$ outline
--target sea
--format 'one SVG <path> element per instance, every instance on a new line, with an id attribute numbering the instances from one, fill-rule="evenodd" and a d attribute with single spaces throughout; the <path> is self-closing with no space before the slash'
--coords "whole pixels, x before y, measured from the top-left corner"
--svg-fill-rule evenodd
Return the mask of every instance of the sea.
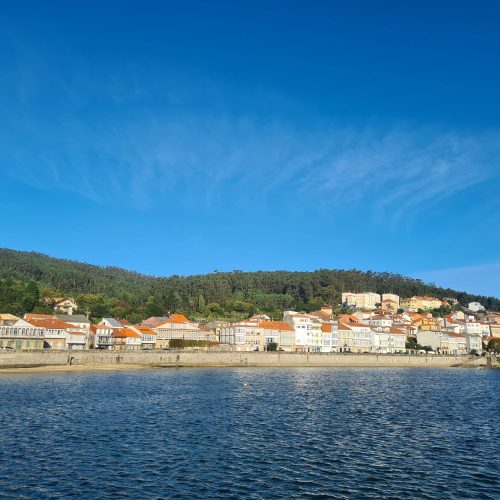
<path id="1" fill-rule="evenodd" d="M 181 368 L 128 371 L 0 374 L 0 498 L 149 498 L 441 498 L 500 499 L 500 370 L 403 368 L 250 368 L 198 369 Z"/>

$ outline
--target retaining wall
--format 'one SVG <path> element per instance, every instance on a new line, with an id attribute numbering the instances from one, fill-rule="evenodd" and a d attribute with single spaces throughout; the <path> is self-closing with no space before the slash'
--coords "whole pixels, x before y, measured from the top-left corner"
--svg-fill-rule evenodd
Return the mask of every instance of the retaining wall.
<path id="1" fill-rule="evenodd" d="M 80 365 L 92 367 L 120 365 L 128 365 L 158 367 L 242 367 L 246 366 L 277 367 L 420 367 L 488 366 L 486 357 L 398 355 L 350 354 L 262 352 L 221 352 L 131 351 L 95 351 L 54 351 L 32 352 L 0 352 L 0 368 L 12 368 Z"/>

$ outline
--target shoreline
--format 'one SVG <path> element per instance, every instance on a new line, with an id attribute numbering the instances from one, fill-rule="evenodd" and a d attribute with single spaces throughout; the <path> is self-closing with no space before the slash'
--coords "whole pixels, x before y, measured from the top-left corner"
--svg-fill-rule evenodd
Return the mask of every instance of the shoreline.
<path id="1" fill-rule="evenodd" d="M 353 365 L 331 366 L 247 366 L 244 367 L 238 366 L 213 365 L 209 366 L 194 365 L 172 366 L 120 365 L 122 366 L 113 365 L 92 366 L 88 365 L 69 366 L 46 365 L 48 366 L 26 367 L 18 367 L 0 368 L 0 380 L 3 375 L 30 374 L 53 374 L 58 373 L 62 374 L 73 373 L 91 373 L 114 372 L 129 372 L 158 370 L 197 369 L 236 369 L 240 368 L 253 369 L 266 369 L 273 368 L 296 369 L 306 368 L 319 369 L 408 369 L 428 369 L 457 370 L 468 369 L 491 370 L 500 369 L 496 367 L 479 366 L 475 367 L 451 366 L 430 366 L 426 367 L 422 366 L 365 366 Z"/>

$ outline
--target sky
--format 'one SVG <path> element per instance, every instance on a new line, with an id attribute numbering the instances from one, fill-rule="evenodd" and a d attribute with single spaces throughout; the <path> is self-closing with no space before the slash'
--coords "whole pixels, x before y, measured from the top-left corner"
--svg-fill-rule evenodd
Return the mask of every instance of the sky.
<path id="1" fill-rule="evenodd" d="M 469 292 L 500 296 L 500 3 L 492 1 L 391 2 L 353 1 L 125 1 L 20 1 L 3 4 L 0 27 L 0 246 L 159 275 L 186 275 L 218 271 L 352 269 L 396 272 Z"/>

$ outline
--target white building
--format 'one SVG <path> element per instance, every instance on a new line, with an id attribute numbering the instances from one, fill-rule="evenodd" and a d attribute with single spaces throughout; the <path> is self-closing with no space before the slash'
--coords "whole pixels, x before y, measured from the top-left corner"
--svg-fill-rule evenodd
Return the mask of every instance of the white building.
<path id="1" fill-rule="evenodd" d="M 467 353 L 467 341 L 465 336 L 457 333 L 449 332 L 448 335 L 448 353 L 455 355 L 463 355 Z"/>
<path id="2" fill-rule="evenodd" d="M 338 323 L 332 323 L 324 323 L 321 325 L 322 331 L 322 343 L 321 352 L 339 352 L 339 328 Z"/>
<path id="3" fill-rule="evenodd" d="M 393 321 L 391 317 L 384 316 L 378 315 L 374 315 L 376 316 L 371 317 L 369 321 L 370 324 L 376 327 L 390 327 L 393 325 Z"/>
<path id="4" fill-rule="evenodd" d="M 383 354 L 403 353 L 406 349 L 406 334 L 404 331 L 391 327 L 375 327 L 371 329 L 371 344 L 372 352 Z"/>
<path id="5" fill-rule="evenodd" d="M 28 322 L 15 316 L 7 314 L 2 314 L 0 318 L 0 348 L 23 350 L 28 349 L 42 349 L 44 342 L 44 329 L 40 327 L 35 326 Z"/>
<path id="6" fill-rule="evenodd" d="M 97 325 L 91 325 L 91 332 L 93 336 L 92 343 L 95 349 L 103 349 L 108 350 L 112 349 L 114 342 L 113 332 L 113 328 L 106 325 L 101 324 Z"/>
<path id="7" fill-rule="evenodd" d="M 293 311 L 284 311 L 284 321 L 291 325 L 295 333 L 295 351 L 302 352 L 321 352 L 323 343 L 322 340 L 322 322 L 316 317 L 308 314 L 300 313 Z"/>
<path id="8" fill-rule="evenodd" d="M 468 304 L 468 309 L 474 311 L 474 312 L 483 311 L 485 310 L 485 307 L 478 302 L 472 302 Z"/>

